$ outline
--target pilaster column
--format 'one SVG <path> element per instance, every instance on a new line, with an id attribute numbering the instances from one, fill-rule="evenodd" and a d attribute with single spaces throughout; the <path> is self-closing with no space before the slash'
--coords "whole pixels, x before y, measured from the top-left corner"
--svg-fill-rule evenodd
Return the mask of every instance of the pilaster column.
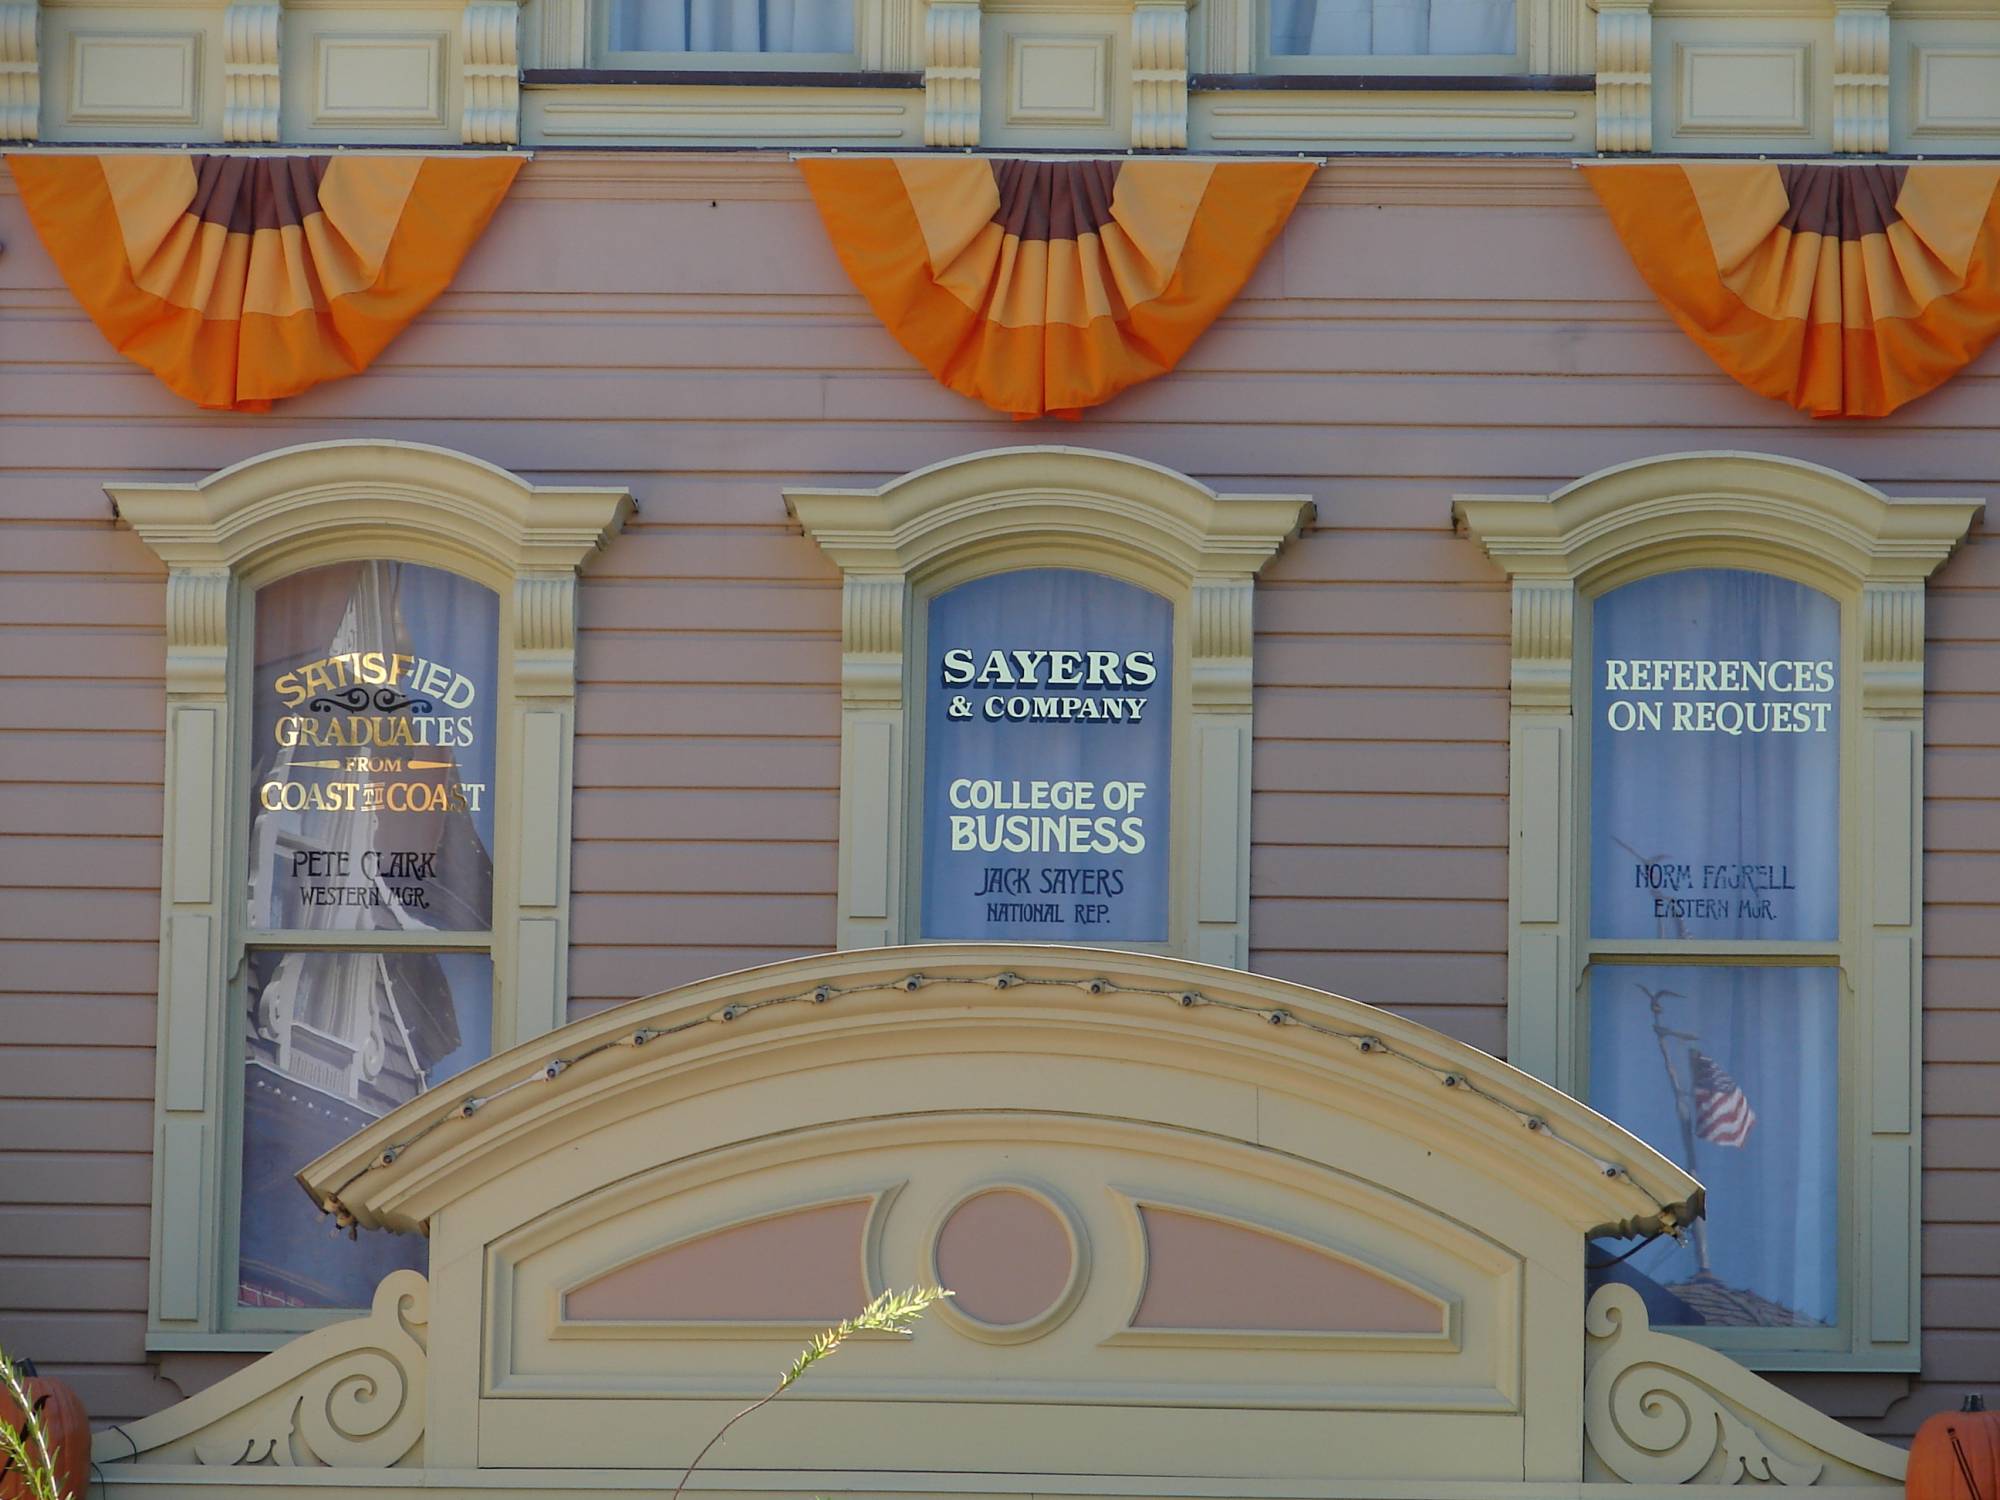
<path id="1" fill-rule="evenodd" d="M 925 144 L 936 146 L 974 146 L 979 143 L 981 107 L 981 8 L 978 0 L 933 0 L 927 10 L 925 26 Z"/>
<path id="2" fill-rule="evenodd" d="M 266 143 L 280 139 L 280 59 L 282 6 L 274 0 L 253 0 L 228 6 L 223 16 L 223 140 L 234 143 Z"/>
<path id="3" fill-rule="evenodd" d="M 1890 0 L 1835 0 L 1833 150 L 1843 154 L 1879 154 L 1889 151 L 1891 37 Z"/>
<path id="4" fill-rule="evenodd" d="M 1615 153 L 1648 152 L 1652 149 L 1652 27 L 1651 0 L 1598 0 L 1596 98 L 1598 151 Z"/>
<path id="5" fill-rule="evenodd" d="M 0 141 L 31 141 L 38 138 L 40 95 L 39 64 L 39 4 L 0 4 Z"/>
<path id="6" fill-rule="evenodd" d="M 519 7 L 515 0 L 474 0 L 465 7 L 461 29 L 464 104 L 460 137 L 466 144 L 515 145 L 520 140 L 519 33 Z"/>
<path id="7" fill-rule="evenodd" d="M 1131 145 L 1137 149 L 1162 150 L 1185 149 L 1188 142 L 1188 0 L 1135 0 L 1132 25 L 1131 100 Z"/>

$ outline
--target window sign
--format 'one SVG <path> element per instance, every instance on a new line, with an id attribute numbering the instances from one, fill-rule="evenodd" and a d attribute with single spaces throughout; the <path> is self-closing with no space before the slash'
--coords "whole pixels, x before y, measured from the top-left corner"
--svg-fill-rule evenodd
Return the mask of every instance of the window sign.
<path id="1" fill-rule="evenodd" d="M 1838 1319 L 1838 974 L 1832 967 L 1599 965 L 1591 973 L 1591 1103 L 1696 1176 L 1708 1189 L 1708 1213 L 1680 1243 L 1663 1238 L 1603 1275 L 1637 1286 L 1655 1325 L 1812 1327 Z"/>
<path id="2" fill-rule="evenodd" d="M 316 568 L 258 590 L 253 715 L 250 926 L 253 930 L 486 929 L 491 926 L 493 806 L 498 599 L 490 590 L 441 570 L 387 561 Z"/>
<path id="3" fill-rule="evenodd" d="M 436 952 L 305 947 L 314 934 L 409 931 L 488 936 L 492 922 L 498 599 L 491 590 L 438 568 L 374 561 L 311 569 L 257 592 L 248 896 L 250 929 L 291 937 L 288 948 L 252 948 L 244 994 L 242 1172 L 237 1301 L 242 1307 L 365 1308 L 381 1274 L 425 1262 L 425 1247 L 378 1236 L 370 1247 L 329 1238 L 323 1218 L 298 1190 L 292 1174 L 339 1141 L 490 1053 L 494 975 L 489 948 Z"/>
<path id="4" fill-rule="evenodd" d="M 1665 574 L 1620 587 L 1598 599 L 1593 612 L 1592 747 L 1592 934 L 1598 938 L 1834 941 L 1838 938 L 1839 714 L 1839 613 L 1834 600 L 1791 580 L 1739 570 L 1707 569 Z"/>
<path id="5" fill-rule="evenodd" d="M 1168 600 L 1126 582 L 1070 569 L 1032 569 L 981 578 L 934 597 L 929 605 L 921 930 L 926 939 L 1161 942 L 1168 938 L 1173 609 Z"/>

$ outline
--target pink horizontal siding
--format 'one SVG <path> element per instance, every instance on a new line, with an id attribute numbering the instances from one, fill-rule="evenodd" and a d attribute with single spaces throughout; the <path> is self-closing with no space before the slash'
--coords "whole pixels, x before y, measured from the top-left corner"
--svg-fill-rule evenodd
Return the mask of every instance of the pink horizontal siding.
<path id="1" fill-rule="evenodd" d="M 1504 1047 L 1508 593 L 1497 571 L 1448 525 L 1454 491 L 1545 491 L 1601 467 L 1658 453 L 1724 446 L 1807 458 L 1906 493 L 1990 486 L 2000 354 L 1889 422 L 1816 424 L 1739 390 L 1690 347 L 1644 291 L 1577 176 L 1563 163 L 1343 162 L 1325 170 L 1249 289 L 1178 371 L 1078 423 L 1003 422 L 939 388 L 894 347 L 841 277 L 793 171 L 782 159 L 541 153 L 448 294 L 369 373 L 252 415 L 197 414 L 109 350 L 73 306 L 0 180 L 0 691 L 0 1008 L 0 1343 L 72 1377 L 104 1418 L 153 1410 L 229 1368 L 226 1357 L 143 1355 L 161 789 L 162 574 L 152 556 L 109 517 L 107 479 L 188 479 L 286 444 L 365 434 L 443 444 L 542 480 L 629 484 L 641 513 L 590 570 L 582 596 L 572 995 L 577 1015 L 716 972 L 824 948 L 832 939 L 837 817 L 839 597 L 838 574 L 785 517 L 783 485 L 865 484 L 982 448 L 1038 441 L 1103 447 L 1182 469 L 1221 489 L 1309 492 L 1319 524 L 1269 568 L 1259 592 L 1252 882 L 1255 967 L 1399 1009 L 1495 1052 Z M 1991 775 L 2000 729 L 2000 548 L 1977 541 L 1933 589 L 1928 797 L 1924 1377 L 1794 1377 L 1795 1389 L 1871 1429 L 1900 1434 L 1965 1389 L 2000 1377 L 2000 800 Z"/>

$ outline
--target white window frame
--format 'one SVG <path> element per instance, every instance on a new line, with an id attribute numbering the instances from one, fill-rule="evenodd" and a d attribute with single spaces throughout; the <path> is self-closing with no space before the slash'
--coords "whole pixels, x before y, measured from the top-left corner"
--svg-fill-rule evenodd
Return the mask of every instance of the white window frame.
<path id="1" fill-rule="evenodd" d="M 1021 447 L 981 453 L 916 471 L 875 490 L 789 488 L 784 497 L 795 519 L 843 573 L 842 729 L 838 944 L 842 950 L 920 941 L 919 863 L 924 697 L 924 624 L 930 597 L 976 578 L 1034 567 L 1078 568 L 1136 584 L 1168 598 L 1174 607 L 1173 879 L 1167 943 L 1105 945 L 1176 954 L 1239 969 L 1248 964 L 1253 580 L 1266 562 L 1313 518 L 1313 506 L 1304 496 L 1221 495 L 1171 470 L 1120 455 L 1059 447 Z"/>
<path id="2" fill-rule="evenodd" d="M 1202 42 L 1201 72 L 1226 74 L 1418 76 L 1493 76 L 1573 74 L 1589 71 L 1592 49 L 1585 38 L 1594 38 L 1596 22 L 1589 0 L 1516 0 L 1516 49 L 1508 54 L 1379 55 L 1325 56 L 1274 54 L 1269 45 L 1269 0 L 1207 0 L 1208 15 Z"/>
<path id="3" fill-rule="evenodd" d="M 540 12 L 538 65 L 545 68 L 573 68 L 767 73 L 829 71 L 902 72 L 922 66 L 925 0 L 855 0 L 855 46 L 850 52 L 829 54 L 785 53 L 616 51 L 609 47 L 610 12 L 615 0 L 534 0 Z"/>
<path id="4" fill-rule="evenodd" d="M 117 515 L 166 563 L 166 693 L 161 946 L 147 1348 L 152 1349 L 264 1349 L 351 1312 L 235 1308 L 236 1121 L 241 1108 L 239 995 L 246 955 L 250 634 L 257 587 L 318 566 L 382 558 L 445 569 L 496 591 L 500 616 L 492 932 L 468 935 L 494 958 L 494 1051 L 555 1028 L 566 1020 L 571 750 L 574 729 L 576 570 L 621 527 L 633 504 L 624 488 L 539 487 L 465 454 L 411 443 L 338 440 L 260 455 L 193 484 L 107 484 Z M 467 948 L 450 934 L 318 934 L 308 946 Z M 525 850 L 554 851 L 550 859 L 523 859 Z"/>
<path id="5" fill-rule="evenodd" d="M 1919 1220 L 1922 940 L 1922 775 L 1925 582 L 1963 537 L 1982 505 L 1970 499 L 1892 499 L 1856 480 L 1817 466 L 1756 454 L 1705 452 L 1650 459 L 1603 471 L 1549 496 L 1458 496 L 1454 518 L 1512 578 L 1513 635 L 1510 720 L 1509 1053 L 1514 1064 L 1588 1101 L 1586 969 L 1590 956 L 1622 945 L 1588 937 L 1589 735 L 1576 722 L 1589 670 L 1588 610 L 1596 596 L 1640 578 L 1698 567 L 1748 569 L 1795 580 L 1832 597 L 1841 609 L 1841 928 L 1833 946 L 1744 942 L 1671 945 L 1735 963 L 1796 956 L 1805 947 L 1837 950 L 1841 977 L 1841 1096 L 1840 1310 L 1838 1330 L 1676 1329 L 1760 1369 L 1912 1371 L 1920 1367 Z"/>

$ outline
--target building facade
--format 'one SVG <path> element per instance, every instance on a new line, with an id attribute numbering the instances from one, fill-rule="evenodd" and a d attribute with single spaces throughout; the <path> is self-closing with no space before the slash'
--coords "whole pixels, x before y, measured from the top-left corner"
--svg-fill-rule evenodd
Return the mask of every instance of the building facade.
<path id="1" fill-rule="evenodd" d="M 1894 1444 L 2000 1377 L 2000 1004 L 1992 1000 L 1998 562 L 1981 511 L 2000 464 L 2000 8 L 1973 0 L 1353 0 L 571 0 L 173 5 L 0 6 L 2 671 L 16 709 L 0 734 L 0 1342 L 84 1394 L 107 1487 L 365 1485 L 537 1491 L 659 1486 L 801 1336 L 887 1285 L 941 1279 L 961 1294 L 904 1351 L 860 1347 L 718 1466 L 746 1491 L 1528 1495 L 1614 1484 L 1900 1483 Z M 1660 1366 L 1690 1418 L 1664 1438 L 1614 1391 L 1630 1365 Z M 357 1358 L 394 1397 L 349 1420 Z"/>

